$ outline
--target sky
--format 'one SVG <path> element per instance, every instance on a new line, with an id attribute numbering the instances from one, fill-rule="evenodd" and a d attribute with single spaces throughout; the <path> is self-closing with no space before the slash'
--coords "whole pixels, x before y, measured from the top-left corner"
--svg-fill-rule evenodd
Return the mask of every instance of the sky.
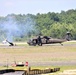
<path id="1" fill-rule="evenodd" d="M 57 12 L 66 11 L 72 9 L 76 9 L 76 0 L 0 0 L 0 16 L 7 16 L 9 14 L 25 14 L 25 15 L 29 13 L 30 14 L 44 13 L 53 12 Z"/>

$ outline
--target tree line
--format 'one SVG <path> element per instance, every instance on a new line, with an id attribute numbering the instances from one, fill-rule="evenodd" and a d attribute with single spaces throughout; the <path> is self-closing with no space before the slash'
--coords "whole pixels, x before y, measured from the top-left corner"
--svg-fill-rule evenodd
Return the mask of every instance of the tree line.
<path id="1" fill-rule="evenodd" d="M 0 33 L 1 36 L 5 36 L 5 32 L 2 32 L 2 27 L 1 26 L 3 23 L 4 22 L 8 20 L 6 19 L 10 16 L 13 16 L 15 18 L 15 22 L 21 27 L 27 24 L 26 23 L 26 22 L 32 24 L 34 26 L 33 30 L 29 31 L 27 35 L 28 36 L 25 36 L 25 32 L 23 36 L 22 35 L 18 37 L 14 37 L 15 41 L 20 41 L 24 39 L 25 41 L 26 37 L 31 38 L 29 37 L 35 36 L 41 34 L 46 36 L 50 36 L 54 38 L 64 38 L 65 35 L 68 30 L 72 35 L 72 39 L 76 39 L 76 9 L 71 9 L 67 11 L 61 11 L 60 13 L 50 12 L 42 14 L 38 13 L 36 15 L 30 14 L 24 15 L 26 14 L 20 15 L 22 14 L 15 15 L 17 14 L 8 14 L 7 16 L 3 17 L 0 16 Z M 27 17 L 30 17 L 30 19 L 27 19 Z M 31 21 L 29 20 L 32 19 Z"/>

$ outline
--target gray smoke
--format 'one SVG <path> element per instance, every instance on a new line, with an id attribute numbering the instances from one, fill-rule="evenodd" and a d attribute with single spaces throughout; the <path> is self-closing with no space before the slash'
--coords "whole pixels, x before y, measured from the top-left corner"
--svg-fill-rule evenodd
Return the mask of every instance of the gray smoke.
<path id="1" fill-rule="evenodd" d="M 2 31 L 4 34 L 4 36 L 1 32 L 0 35 L 1 33 L 1 38 L 2 36 L 4 40 L 4 38 L 10 41 L 14 41 L 13 40 L 14 37 L 27 36 L 28 34 L 29 33 L 33 31 L 35 31 L 35 27 L 34 26 L 35 24 L 34 19 L 33 21 L 30 17 L 26 17 L 26 18 L 22 20 L 23 21 L 19 23 L 19 20 L 18 22 L 14 16 L 9 16 L 4 20 L 6 21 L 3 21 L 0 25 L 0 27 Z"/>

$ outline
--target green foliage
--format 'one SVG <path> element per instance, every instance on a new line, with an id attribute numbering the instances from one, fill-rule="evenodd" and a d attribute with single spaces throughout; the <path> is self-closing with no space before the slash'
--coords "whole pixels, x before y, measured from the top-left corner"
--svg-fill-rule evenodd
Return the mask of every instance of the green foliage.
<path id="1" fill-rule="evenodd" d="M 76 28 L 75 30 L 76 26 L 76 10 L 72 10 L 74 9 L 70 10 L 69 10 L 65 12 L 66 11 L 61 11 L 61 13 L 56 13 L 52 12 L 54 13 L 49 12 L 46 14 L 37 14 L 37 16 L 35 17 L 37 17 L 36 21 L 38 28 L 41 28 L 39 29 L 40 31 L 43 35 L 47 35 L 55 38 L 64 38 L 65 35 L 67 31 L 70 31 L 73 36 L 72 35 L 72 39 L 76 39 Z"/>
<path id="2" fill-rule="evenodd" d="M 27 21 L 26 19 L 28 16 L 32 19 L 34 23 L 32 24 L 36 24 L 33 26 L 35 27 L 35 31 L 32 31 L 28 33 L 27 37 L 26 36 L 20 37 L 22 36 L 18 37 L 14 37 L 15 40 L 18 41 L 22 41 L 23 39 L 23 42 L 28 36 L 30 38 L 31 37 L 39 34 L 40 33 L 43 35 L 52 36 L 50 37 L 59 38 L 64 38 L 65 35 L 67 31 L 70 31 L 72 35 L 72 38 L 75 39 L 76 39 L 76 28 L 75 30 L 76 26 L 76 10 L 72 9 L 71 10 L 65 11 L 61 11 L 61 13 L 48 12 L 47 14 L 42 14 L 38 13 L 37 15 L 28 14 L 26 15 L 22 14 L 24 15 L 19 14 L 19 15 L 12 14 L 9 16 L 14 16 L 15 19 L 17 23 L 20 27 L 24 25 L 26 25 Z M 5 31 L 4 33 L 3 30 L 1 28 L 2 21 L 3 23 L 9 15 L 5 16 L 7 17 L 0 17 L 0 33 L 2 36 L 5 35 Z M 31 24 L 30 21 L 31 20 L 28 20 L 29 24 Z"/>

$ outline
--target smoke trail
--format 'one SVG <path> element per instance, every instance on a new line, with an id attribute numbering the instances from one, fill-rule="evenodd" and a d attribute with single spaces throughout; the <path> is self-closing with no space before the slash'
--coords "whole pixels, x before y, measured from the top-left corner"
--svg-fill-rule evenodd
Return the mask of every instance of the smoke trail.
<path id="1" fill-rule="evenodd" d="M 15 17 L 13 16 L 8 16 L 5 21 L 4 20 L 0 26 L 4 35 L 1 36 L 5 36 L 3 37 L 10 41 L 14 41 L 13 40 L 14 37 L 27 36 L 29 32 L 34 31 L 36 29 L 34 27 L 35 23 L 30 17 L 26 17 L 23 21 L 24 22 L 20 23 L 17 22 Z"/>

